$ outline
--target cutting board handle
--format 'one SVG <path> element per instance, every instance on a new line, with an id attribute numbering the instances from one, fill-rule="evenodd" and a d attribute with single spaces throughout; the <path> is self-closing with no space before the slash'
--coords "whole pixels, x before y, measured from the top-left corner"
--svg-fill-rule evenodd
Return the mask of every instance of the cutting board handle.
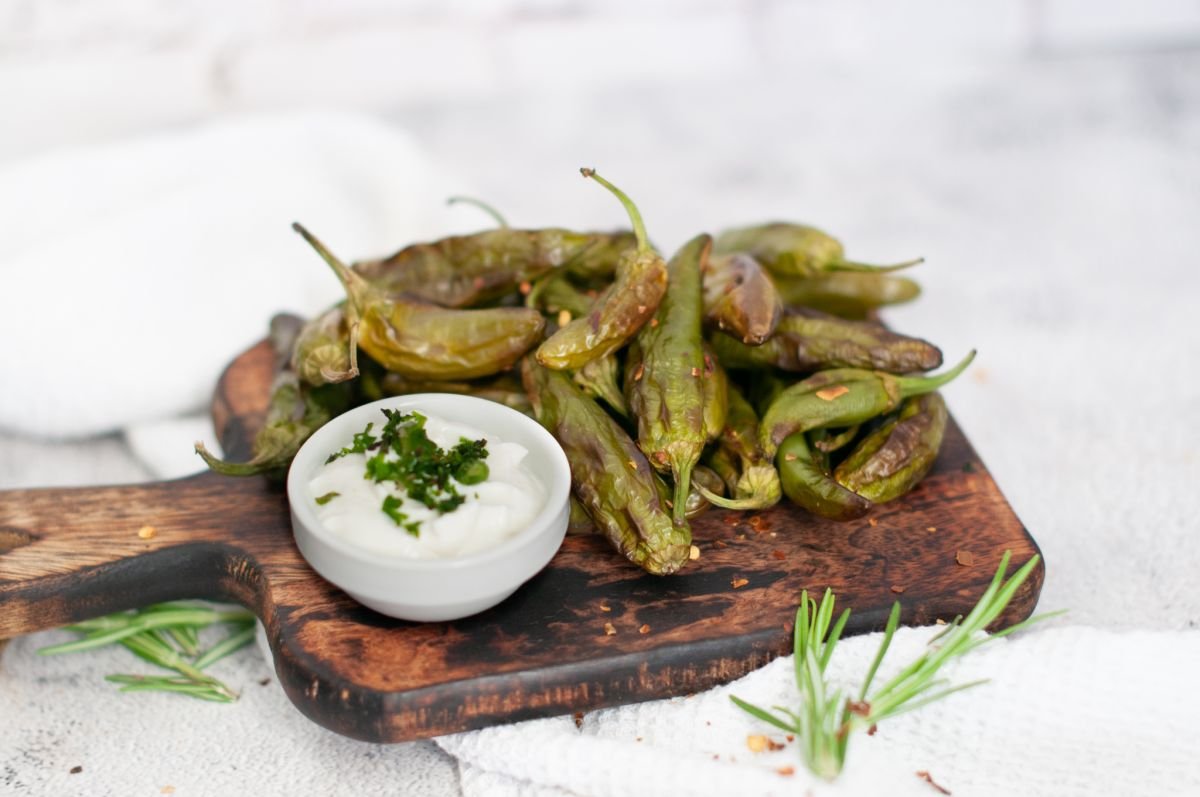
<path id="1" fill-rule="evenodd" d="M 265 520 L 287 535 L 284 491 L 258 478 L 236 479 L 205 472 L 180 480 L 121 486 L 14 490 L 0 493 L 0 639 L 157 602 L 185 598 L 229 600 L 253 607 L 260 599 L 258 584 L 261 580 L 254 553 L 238 542 L 238 526 Z"/>

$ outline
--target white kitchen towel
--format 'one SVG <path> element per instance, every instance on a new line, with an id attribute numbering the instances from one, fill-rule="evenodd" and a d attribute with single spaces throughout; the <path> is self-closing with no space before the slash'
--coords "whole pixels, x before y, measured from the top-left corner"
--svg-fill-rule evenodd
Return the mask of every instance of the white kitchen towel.
<path id="1" fill-rule="evenodd" d="M 443 199 L 466 188 L 438 169 L 406 132 L 353 113 L 312 113 L 245 118 L 136 140 L 58 152 L 0 167 L 0 211 L 5 237 L 0 259 L 0 314 L 5 330 L 4 373 L 11 376 L 0 393 L 0 430 L 47 438 L 84 437 L 204 409 L 220 371 L 231 357 L 265 335 L 269 317 L 284 309 L 308 315 L 338 300 L 341 290 L 332 272 L 289 227 L 299 219 L 346 260 L 387 253 L 411 241 L 445 234 L 451 222 Z M 473 221 L 465 211 L 455 211 L 459 223 Z"/>
<path id="2" fill-rule="evenodd" d="M 458 758 L 464 797 L 731 797 L 735 795 L 909 795 L 927 797 L 939 793 L 919 773 L 955 795 L 1053 797 L 1108 795 L 1200 795 L 1200 749 L 1194 726 L 1200 711 L 1200 695 L 1194 687 L 1196 662 L 1200 660 L 1200 632 L 1118 631 L 1066 626 L 1031 630 L 1018 638 L 996 639 L 949 667 L 945 674 L 956 684 L 987 678 L 991 681 L 880 725 L 876 734 L 852 736 L 844 775 L 831 784 L 814 777 L 801 765 L 796 742 L 732 705 L 731 694 L 761 706 L 798 707 L 790 656 L 782 658 L 734 683 L 696 695 L 587 713 L 579 726 L 569 715 L 441 738 L 437 744 Z M 877 649 L 880 633 L 846 639 L 838 645 L 829 669 L 830 679 L 848 693 L 861 679 Z M 885 679 L 916 657 L 940 628 L 899 629 L 878 678 Z M 783 748 L 752 753 L 746 739 L 761 733 Z"/>

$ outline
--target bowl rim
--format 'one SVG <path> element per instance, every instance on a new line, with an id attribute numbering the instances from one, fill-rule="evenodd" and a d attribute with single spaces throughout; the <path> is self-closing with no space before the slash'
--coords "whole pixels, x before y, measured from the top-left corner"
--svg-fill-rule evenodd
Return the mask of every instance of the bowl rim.
<path id="1" fill-rule="evenodd" d="M 569 497 L 571 481 L 569 461 L 556 439 L 538 422 L 518 411 L 499 403 L 473 396 L 448 393 L 418 393 L 387 397 L 351 409 L 331 419 L 315 431 L 299 449 L 289 468 L 286 483 L 286 494 L 294 520 L 304 526 L 304 530 L 340 554 L 366 566 L 436 572 L 473 568 L 500 560 L 537 540 L 541 536 L 554 530 L 554 525 Z M 523 529 L 495 546 L 462 556 L 438 558 L 415 558 L 358 547 L 343 540 L 326 528 L 311 504 L 307 480 L 300 476 L 301 471 L 312 472 L 305 464 L 315 457 L 325 458 L 324 447 L 329 445 L 337 427 L 346 423 L 343 419 L 353 415 L 366 416 L 382 408 L 418 411 L 450 421 L 473 426 L 490 435 L 510 441 L 492 422 L 483 423 L 463 417 L 464 410 L 477 409 L 505 416 L 502 426 L 509 424 L 523 425 L 544 447 L 555 465 L 549 474 L 530 468 L 545 486 L 547 495 L 539 512 Z"/>

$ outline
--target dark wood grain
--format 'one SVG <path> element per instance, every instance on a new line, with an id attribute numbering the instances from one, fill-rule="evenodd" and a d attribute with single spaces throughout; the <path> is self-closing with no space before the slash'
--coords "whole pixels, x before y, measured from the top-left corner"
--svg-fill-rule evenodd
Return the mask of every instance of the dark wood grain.
<path id="1" fill-rule="evenodd" d="M 688 693 L 732 680 L 789 651 L 791 619 L 801 590 L 835 589 L 843 606 L 854 607 L 849 633 L 880 628 L 894 599 L 903 603 L 905 623 L 927 623 L 967 611 L 979 597 L 1006 548 L 1019 566 L 1038 550 L 953 420 L 936 467 L 922 485 L 902 500 L 880 507 L 868 518 L 843 524 L 817 520 L 786 503 L 761 513 L 710 512 L 693 523 L 701 557 L 678 576 L 652 577 L 625 563 L 595 536 L 569 536 L 550 565 L 501 606 L 459 622 L 419 624 L 389 619 L 360 606 L 312 572 L 292 542 L 284 491 L 263 479 L 232 479 L 207 473 L 177 481 L 132 486 L 0 492 L 0 638 L 167 599 L 196 598 L 237 601 L 254 610 L 265 622 L 279 676 L 290 698 L 306 716 L 340 733 L 369 741 L 401 741 L 512 721 Z M 273 355 L 265 342 L 237 358 L 223 377 L 214 399 L 214 422 L 227 450 L 242 456 L 265 408 Z M 1039 567 L 1001 619 L 1004 625 L 1030 615 L 1040 591 L 1045 568 Z M 958 552 L 969 552 L 975 564 L 958 564 Z M 145 525 L 156 531 L 150 540 L 137 535 Z"/>

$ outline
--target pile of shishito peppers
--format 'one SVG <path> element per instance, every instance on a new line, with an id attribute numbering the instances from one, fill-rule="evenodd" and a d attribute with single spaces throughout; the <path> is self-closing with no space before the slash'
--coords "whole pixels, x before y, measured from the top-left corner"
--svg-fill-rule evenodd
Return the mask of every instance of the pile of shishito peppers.
<path id="1" fill-rule="evenodd" d="M 575 523 L 591 522 L 626 558 L 653 574 L 673 574 L 690 559 L 690 518 L 710 506 L 760 510 L 786 498 L 821 517 L 848 521 L 908 492 L 930 471 L 940 447 L 948 412 L 936 390 L 963 371 L 974 353 L 941 376 L 918 375 L 942 365 L 942 353 L 930 343 L 889 331 L 869 318 L 882 305 L 911 300 L 920 290 L 912 280 L 887 273 L 920 261 L 877 267 L 846 260 L 840 242 L 811 226 L 776 223 L 696 236 L 666 261 L 651 245 L 638 210 L 628 197 L 593 171 L 582 170 L 622 201 L 634 230 L 608 233 L 499 228 L 408 247 L 385 259 L 344 265 L 303 227 L 295 227 L 337 273 L 347 299 L 311 321 L 281 315 L 271 324 L 276 350 L 291 356 L 280 364 L 265 424 L 246 463 L 222 462 L 197 447 L 213 470 L 242 475 L 285 470 L 299 447 L 319 426 L 352 406 L 389 395 L 434 391 L 472 394 L 530 413 L 557 438 L 572 465 Z"/>

